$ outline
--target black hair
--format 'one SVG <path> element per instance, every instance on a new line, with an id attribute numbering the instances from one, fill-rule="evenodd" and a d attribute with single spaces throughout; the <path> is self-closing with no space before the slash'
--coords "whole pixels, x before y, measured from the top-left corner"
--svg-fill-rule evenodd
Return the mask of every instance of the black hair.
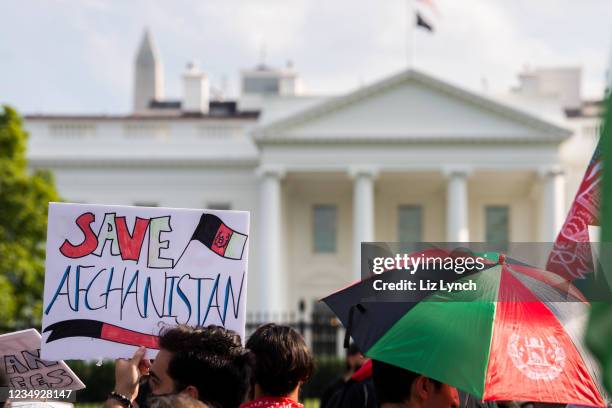
<path id="1" fill-rule="evenodd" d="M 305 382 L 311 377 L 314 370 L 314 359 L 303 338 L 298 332 L 287 326 L 277 325 L 272 323 L 259 327 L 251 336 L 245 346 L 253 353 L 255 359 L 254 376 L 254 381 L 266 395 L 279 397 L 287 395 L 297 387 L 300 382 Z"/>
<path id="2" fill-rule="evenodd" d="M 191 385 L 197 388 L 200 400 L 211 405 L 226 408 L 237 408 L 245 399 L 248 390 L 251 373 L 251 360 L 249 355 L 242 346 L 240 336 L 235 332 L 219 326 L 195 327 L 181 325 L 162 330 L 159 343 L 160 348 L 169 351 L 172 355 L 168 367 L 168 374 L 174 382 L 176 390 L 180 391 Z"/>
<path id="3" fill-rule="evenodd" d="M 362 354 L 362 353 L 359 347 L 354 343 L 354 342 L 350 344 L 346 351 L 346 355 L 349 356 L 353 356 L 358 354 Z"/>
<path id="4" fill-rule="evenodd" d="M 423 375 L 377 360 L 372 360 L 372 373 L 375 390 L 377 398 L 379 404 L 388 403 L 402 403 L 410 400 L 412 384 L 415 380 Z M 432 379 L 428 379 L 435 385 L 436 389 L 440 389 L 441 382 Z"/>

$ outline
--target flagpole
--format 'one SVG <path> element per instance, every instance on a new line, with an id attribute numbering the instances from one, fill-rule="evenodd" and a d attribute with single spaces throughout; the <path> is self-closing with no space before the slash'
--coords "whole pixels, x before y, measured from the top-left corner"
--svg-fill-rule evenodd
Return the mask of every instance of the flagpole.
<path id="1" fill-rule="evenodd" d="M 414 9 L 414 0 L 406 0 L 406 23 L 407 27 L 406 40 L 406 48 L 407 68 L 411 69 L 413 67 L 414 59 L 415 34 L 414 29 L 415 23 L 414 19 L 415 14 Z"/>

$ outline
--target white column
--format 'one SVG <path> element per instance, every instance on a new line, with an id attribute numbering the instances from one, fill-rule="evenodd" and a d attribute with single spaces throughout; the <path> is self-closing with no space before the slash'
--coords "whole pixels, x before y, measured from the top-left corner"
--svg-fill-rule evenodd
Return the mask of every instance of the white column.
<path id="1" fill-rule="evenodd" d="M 447 180 L 447 242 L 469 242 L 468 206 L 468 201 L 467 180 L 469 173 L 467 169 L 447 169 L 445 173 Z"/>
<path id="2" fill-rule="evenodd" d="M 565 178 L 562 170 L 558 167 L 551 167 L 549 168 L 540 169 L 539 174 L 542 181 L 542 237 L 544 242 L 554 242 L 563 224 L 565 215 L 564 200 Z"/>
<path id="3" fill-rule="evenodd" d="M 374 239 L 374 180 L 376 176 L 376 172 L 372 169 L 351 169 L 350 173 L 353 179 L 353 271 L 355 279 L 361 279 L 361 242 L 372 242 Z"/>
<path id="4" fill-rule="evenodd" d="M 259 242 L 258 241 L 260 268 L 259 285 L 262 311 L 273 314 L 286 311 L 286 280 L 282 268 L 281 207 L 281 180 L 284 174 L 277 169 L 260 169 L 261 180 L 260 189 L 260 207 Z"/>

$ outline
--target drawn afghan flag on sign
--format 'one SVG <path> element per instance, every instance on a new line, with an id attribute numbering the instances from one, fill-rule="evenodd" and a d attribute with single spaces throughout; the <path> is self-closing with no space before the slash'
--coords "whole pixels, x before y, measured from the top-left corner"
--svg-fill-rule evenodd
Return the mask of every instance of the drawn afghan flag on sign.
<path id="1" fill-rule="evenodd" d="M 197 227 L 192 237 L 191 241 L 198 241 L 219 255 L 226 258 L 233 259 L 241 259 L 245 248 L 245 244 L 248 236 L 232 229 L 223 223 L 219 217 L 211 214 L 203 214 Z"/>

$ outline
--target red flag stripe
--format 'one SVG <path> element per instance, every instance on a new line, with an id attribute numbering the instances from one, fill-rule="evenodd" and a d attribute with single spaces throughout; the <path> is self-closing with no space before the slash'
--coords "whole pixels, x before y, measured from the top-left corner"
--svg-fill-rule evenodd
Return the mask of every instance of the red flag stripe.
<path id="1" fill-rule="evenodd" d="M 102 327 L 100 338 L 104 340 L 125 344 L 137 346 L 144 346 L 151 349 L 159 349 L 159 339 L 157 336 L 145 334 L 109 324 L 104 323 Z"/>
<path id="2" fill-rule="evenodd" d="M 497 306 L 484 394 L 484 400 L 506 400 L 510 394 L 514 399 L 543 402 L 550 402 L 596 406 L 606 406 L 586 367 L 582 358 L 563 326 L 549 309 L 515 277 L 507 270 L 503 270 L 500 285 L 500 301 Z"/>
<path id="3" fill-rule="evenodd" d="M 234 231 L 222 223 L 219 227 L 216 233 L 213 241 L 211 245 L 211 250 L 222 256 L 226 253 L 227 247 L 232 236 Z"/>

